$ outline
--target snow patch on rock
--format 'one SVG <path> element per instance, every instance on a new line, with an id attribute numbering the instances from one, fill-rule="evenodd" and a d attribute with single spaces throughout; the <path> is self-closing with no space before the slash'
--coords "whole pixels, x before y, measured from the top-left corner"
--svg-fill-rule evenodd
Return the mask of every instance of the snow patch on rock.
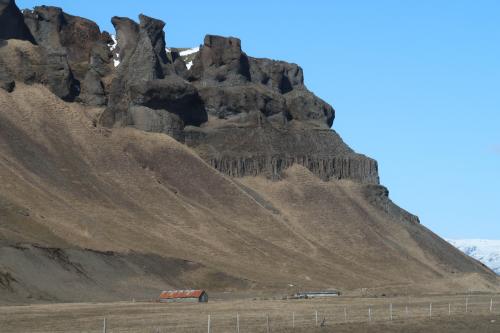
<path id="1" fill-rule="evenodd" d="M 193 47 L 195 48 L 191 48 L 180 52 L 179 55 L 183 57 L 186 56 L 199 52 L 200 48 L 201 47 Z"/>

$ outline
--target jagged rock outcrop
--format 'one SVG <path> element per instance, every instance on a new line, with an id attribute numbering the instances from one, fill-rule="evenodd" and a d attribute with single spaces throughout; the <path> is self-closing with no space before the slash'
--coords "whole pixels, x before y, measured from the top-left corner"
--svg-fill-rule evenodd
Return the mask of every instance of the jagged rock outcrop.
<path id="1" fill-rule="evenodd" d="M 288 114 L 285 98 L 279 94 L 257 85 L 248 85 L 243 87 L 229 85 L 231 86 L 217 86 L 199 87 L 200 94 L 205 103 L 206 108 L 208 113 L 220 119 L 226 119 L 244 113 L 249 113 L 253 111 L 261 112 L 265 116 L 272 116 L 277 114 L 281 114 L 285 116 Z"/>
<path id="2" fill-rule="evenodd" d="M 189 77 L 190 81 L 197 81 L 201 80 L 207 84 L 213 84 L 222 83 L 235 85 L 250 81 L 250 71 L 248 57 L 242 51 L 241 46 L 241 42 L 238 38 L 230 37 L 226 38 L 221 36 L 207 35 L 204 40 L 204 44 L 196 58 L 190 71 Z"/>
<path id="3" fill-rule="evenodd" d="M 165 49 L 164 22 L 140 14 L 140 20 L 139 24 L 127 18 L 113 17 L 112 22 L 117 32 L 117 44 L 116 49 L 120 62 L 111 86 L 108 106 L 99 120 L 106 126 L 133 126 L 141 130 L 165 133 L 174 137 L 179 140 L 183 140 L 182 130 L 187 125 L 199 126 L 208 119 L 201 99 L 196 88 L 177 74 L 175 65 L 167 55 Z"/>
<path id="4" fill-rule="evenodd" d="M 86 19 L 64 13 L 61 8 L 49 6 L 38 6 L 31 10 L 24 10 L 24 17 L 25 21 L 38 45 L 40 45 L 48 49 L 57 50 L 64 50 L 67 54 L 68 58 L 76 77 L 81 78 L 86 71 L 86 66 L 89 62 L 91 52 L 97 42 L 101 41 L 101 33 L 99 28 L 96 23 Z"/>
<path id="5" fill-rule="evenodd" d="M 338 135 L 330 130 L 336 113 L 332 107 L 305 88 L 302 69 L 298 65 L 267 59 L 250 58 L 241 49 L 241 43 L 237 38 L 214 36 L 207 36 L 187 77 L 198 88 L 208 114 L 214 118 L 199 128 L 190 127 L 185 134 L 186 143 L 192 147 L 216 169 L 226 174 L 237 177 L 265 174 L 274 179 L 280 178 L 283 171 L 294 164 L 302 164 L 323 180 L 338 179 L 350 179 L 363 183 L 379 184 L 376 161 L 355 153 L 345 145 Z"/>
<path id="6" fill-rule="evenodd" d="M 165 46 L 163 28 L 165 23 L 141 15 L 139 24 L 129 19 L 116 17 L 111 20 L 117 31 L 118 44 L 116 48 L 120 61 L 115 78 L 111 86 L 110 101 L 100 120 L 105 126 L 133 126 L 142 130 L 166 133 L 196 149 L 203 158 L 219 171 L 235 177 L 265 174 L 276 180 L 285 169 L 296 163 L 307 167 L 322 179 L 350 179 L 365 183 L 378 183 L 377 162 L 351 151 L 331 129 L 335 114 L 332 107 L 309 91 L 304 85 L 303 71 L 298 65 L 267 59 L 250 58 L 242 51 L 240 40 L 236 38 L 207 35 L 189 70 L 183 64 L 181 69 L 178 53 L 174 52 L 167 56 L 163 53 Z"/>
<path id="7" fill-rule="evenodd" d="M 66 54 L 53 51 L 49 51 L 39 46 L 31 44 L 30 42 L 12 39 L 7 41 L 0 48 L 0 82 L 18 81 L 30 84 L 37 83 L 42 83 L 47 85 L 54 94 L 65 100 L 73 100 L 78 93 L 78 88 L 66 59 Z"/>
<path id="8" fill-rule="evenodd" d="M 169 76 L 163 79 L 147 81 L 141 81 L 130 86 L 129 94 L 131 103 L 148 107 L 157 110 L 166 110 L 170 113 L 176 114 L 186 125 L 191 125 L 198 126 L 207 121 L 207 117 L 203 103 L 196 89 L 190 84 L 178 76 Z"/>
<path id="9" fill-rule="evenodd" d="M 21 45 L 16 42 L 5 44 L 4 54 L 10 54 L 12 59 L 1 59 L 5 66 L 0 71 L 0 80 L 7 83 L 14 80 L 18 80 L 28 84 L 37 83 L 47 84 L 57 96 L 69 101 L 77 100 L 92 105 L 103 105 L 107 104 L 105 77 L 110 75 L 112 71 L 112 57 L 107 44 L 110 38 L 108 34 L 101 34 L 99 27 L 92 21 L 64 13 L 60 7 L 39 6 L 21 13 L 14 1 L 3 0 L 0 4 L 0 38 L 12 40 L 26 40 L 37 46 Z"/>
<path id="10" fill-rule="evenodd" d="M 268 59 L 261 59 L 248 57 L 250 65 L 250 73 L 252 82 L 259 83 L 282 94 L 286 94 L 296 88 L 304 88 L 304 77 L 302 68 L 296 64 L 292 64 L 281 61 L 276 61 Z"/>
<path id="11" fill-rule="evenodd" d="M 418 224 L 420 223 L 418 216 L 414 215 L 403 209 L 395 204 L 389 198 L 389 191 L 386 187 L 379 185 L 375 185 L 371 184 L 371 185 L 364 186 L 363 191 L 365 196 L 370 203 L 385 212 L 392 217 L 395 218 L 401 222 L 408 222 Z"/>
<path id="12" fill-rule="evenodd" d="M 141 14 L 138 23 L 123 17 L 113 17 L 112 22 L 116 30 L 117 44 L 110 48 L 113 42 L 110 35 L 101 31 L 94 22 L 68 14 L 58 7 L 40 6 L 24 12 L 24 24 L 35 45 L 9 45 L 2 53 L 12 57 L 0 71 L 3 89 L 12 90 L 14 81 L 46 83 L 56 95 L 66 100 L 76 100 L 87 104 L 106 107 L 99 120 L 105 126 L 132 126 L 145 131 L 166 133 L 196 149 L 203 158 L 221 172 L 237 177 L 265 174 L 274 179 L 279 178 L 284 170 L 294 164 L 304 165 L 322 179 L 351 179 L 364 183 L 378 183 L 376 162 L 350 150 L 335 133 L 330 130 L 335 116 L 335 109 L 306 89 L 302 69 L 297 65 L 279 61 L 249 57 L 243 52 L 239 38 L 207 35 L 189 70 L 177 52 L 166 53 L 164 22 Z M 22 16 L 13 2 L 9 2 L 10 10 L 19 21 Z M 114 68 L 113 57 L 117 62 Z"/>
<path id="13" fill-rule="evenodd" d="M 131 106 L 129 109 L 130 120 L 135 128 L 148 132 L 165 133 L 179 141 L 184 141 L 184 122 L 176 113 L 166 112 L 163 110 L 156 110 L 142 106 Z"/>
<path id="14" fill-rule="evenodd" d="M 318 124 L 320 126 L 325 124 L 330 128 L 333 124 L 335 111 L 331 106 L 319 98 L 310 93 L 306 92 L 302 89 L 295 89 L 285 94 L 285 98 L 288 109 L 289 118 L 299 121 L 304 121 Z"/>
<path id="15" fill-rule="evenodd" d="M 34 39 L 30 32 L 28 28 L 25 24 L 23 15 L 17 6 L 14 0 L 0 0 L 0 39 L 6 40 L 9 39 L 13 39 L 26 40 L 34 43 Z"/>
<path id="16" fill-rule="evenodd" d="M 0 0 L 0 48 L 5 47 L 7 44 L 6 40 L 14 39 L 30 41 L 31 43 L 35 43 L 33 37 L 24 22 L 24 18 L 20 10 L 16 5 L 14 0 Z M 0 70 L 0 88 L 1 88 L 9 92 L 13 91 L 15 87 L 15 77 L 3 66 Z M 0 59 L 0 63 L 4 64 L 5 60 Z"/>
<path id="17" fill-rule="evenodd" d="M 24 19 L 36 42 L 50 52 L 55 52 L 66 55 L 70 68 L 79 88 L 74 97 L 79 96 L 79 100 L 89 105 L 105 105 L 107 101 L 106 94 L 106 86 L 103 79 L 112 73 L 112 55 L 107 45 L 110 41 L 109 34 L 101 33 L 96 23 L 86 19 L 64 13 L 61 8 L 48 6 L 39 6 L 31 10 L 24 10 Z"/>

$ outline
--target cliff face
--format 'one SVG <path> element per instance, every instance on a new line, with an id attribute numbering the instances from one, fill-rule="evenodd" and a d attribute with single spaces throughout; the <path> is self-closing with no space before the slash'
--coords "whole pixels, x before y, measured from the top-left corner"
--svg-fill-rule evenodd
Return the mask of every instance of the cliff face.
<path id="1" fill-rule="evenodd" d="M 365 183 L 378 183 L 377 166 L 375 161 L 355 153 L 344 144 L 338 135 L 330 130 L 336 113 L 332 107 L 304 87 L 303 71 L 299 66 L 283 62 L 249 57 L 242 51 L 240 39 L 208 35 L 188 70 L 180 55 L 174 52 L 167 53 L 162 21 L 141 15 L 139 24 L 127 18 L 113 17 L 112 22 L 116 30 L 117 42 L 116 46 L 107 32 L 101 33 L 97 25 L 91 21 L 64 13 L 60 8 L 43 6 L 24 11 L 24 17 L 11 0 L 5 10 L 3 26 L 15 21 L 18 29 L 4 30 L 4 39 L 20 39 L 28 41 L 22 45 L 8 44 L 2 50 L 2 68 L 0 76 L 6 87 L 16 81 L 47 84 L 55 94 L 64 99 L 107 108 L 98 121 L 106 127 L 132 126 L 145 131 L 165 133 L 196 149 L 204 159 L 221 172 L 236 177 L 265 174 L 275 179 L 279 178 L 282 171 L 295 163 L 305 166 L 322 179 L 351 179 Z M 115 69 L 112 64 L 113 59 L 119 64 Z"/>
<path id="2" fill-rule="evenodd" d="M 251 58 L 242 51 L 240 39 L 207 35 L 198 52 L 191 55 L 192 66 L 187 66 L 177 48 L 167 53 L 162 21 L 141 15 L 138 23 L 128 18 L 113 17 L 117 43 L 93 22 L 63 12 L 60 8 L 42 6 L 20 13 L 13 0 L 0 1 L 0 189 L 0 302 L 103 300 L 154 297 L 158 289 L 194 287 L 228 290 L 250 289 L 287 291 L 289 283 L 302 288 L 338 288 L 349 291 L 370 287 L 374 294 L 410 288 L 413 292 L 495 288 L 496 278 L 492 272 L 465 256 L 419 224 L 418 218 L 391 202 L 387 189 L 379 184 L 377 162 L 350 149 L 332 128 L 335 109 L 306 89 L 301 67 L 276 60 Z"/>

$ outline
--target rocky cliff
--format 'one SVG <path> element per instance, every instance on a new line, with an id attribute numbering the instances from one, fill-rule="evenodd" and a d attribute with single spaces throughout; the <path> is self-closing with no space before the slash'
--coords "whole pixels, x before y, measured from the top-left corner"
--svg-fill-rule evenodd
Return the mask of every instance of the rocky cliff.
<path id="1" fill-rule="evenodd" d="M 334 109 L 307 89 L 304 84 L 303 70 L 297 65 L 268 59 L 249 58 L 242 50 L 240 40 L 232 37 L 206 36 L 203 44 L 193 60 L 193 64 L 189 70 L 177 52 L 166 52 L 164 22 L 142 15 L 138 23 L 127 18 L 113 17 L 112 22 L 116 30 L 117 46 L 106 32 L 101 33 L 97 25 L 91 21 L 64 13 L 60 8 L 41 6 L 21 13 L 11 1 L 5 10 L 3 26 L 14 20 L 19 28 L 4 32 L 4 39 L 20 39 L 30 42 L 19 45 L 7 45 L 3 49 L 3 60 L 2 80 L 6 86 L 15 80 L 27 83 L 39 82 L 47 84 L 55 94 L 66 100 L 76 100 L 90 105 L 107 106 L 98 122 L 107 127 L 130 126 L 146 131 L 166 133 L 196 149 L 204 159 L 221 172 L 237 177 L 265 174 L 273 178 L 279 178 L 283 170 L 296 163 L 303 165 L 323 179 L 352 179 L 365 183 L 378 183 L 377 162 L 351 151 L 331 128 L 335 115 Z M 120 64 L 116 67 L 112 66 L 113 57 Z"/>
<path id="2" fill-rule="evenodd" d="M 397 291 L 402 286 L 435 291 L 463 288 L 472 281 L 483 290 L 494 287 L 497 279 L 491 271 L 460 253 L 419 224 L 418 218 L 391 202 L 388 190 L 379 184 L 377 162 L 350 149 L 332 128 L 336 111 L 304 86 L 304 74 L 299 65 L 247 56 L 238 38 L 207 35 L 198 50 L 190 53 L 188 66 L 180 49 L 166 47 L 164 22 L 140 14 L 138 22 L 125 17 L 112 17 L 116 36 L 101 31 L 94 22 L 65 13 L 61 8 L 43 6 L 21 12 L 12 0 L 0 0 L 0 180 L 0 292 L 9 300 L 63 300 L 114 299 L 154 292 L 159 288 L 197 286 L 228 290 L 251 288 L 285 289 L 290 284 L 306 287 L 338 287 L 349 291 L 361 287 Z M 33 279 L 37 272 L 52 274 L 53 278 Z"/>

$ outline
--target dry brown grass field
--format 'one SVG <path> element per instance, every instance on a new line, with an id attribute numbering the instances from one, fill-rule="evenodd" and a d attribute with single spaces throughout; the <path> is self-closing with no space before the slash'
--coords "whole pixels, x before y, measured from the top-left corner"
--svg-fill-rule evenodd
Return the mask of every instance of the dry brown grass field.
<path id="1" fill-rule="evenodd" d="M 444 296 L 381 298 L 341 297 L 324 300 L 266 300 L 262 299 L 232 300 L 213 300 L 206 304 L 180 303 L 163 304 L 152 302 L 137 302 L 56 304 L 0 307 L 0 332 L 103 332 L 103 322 L 106 317 L 107 332 L 208 332 L 208 315 L 212 332 L 237 332 L 237 316 L 239 316 L 239 332 L 268 332 L 268 319 L 270 332 L 459 332 L 500 332 L 500 295 L 460 295 Z M 368 316 L 371 308 L 371 322 Z M 490 312 L 491 300 L 494 304 Z M 428 311 L 432 302 L 432 312 Z M 392 303 L 392 321 L 390 309 Z"/>

